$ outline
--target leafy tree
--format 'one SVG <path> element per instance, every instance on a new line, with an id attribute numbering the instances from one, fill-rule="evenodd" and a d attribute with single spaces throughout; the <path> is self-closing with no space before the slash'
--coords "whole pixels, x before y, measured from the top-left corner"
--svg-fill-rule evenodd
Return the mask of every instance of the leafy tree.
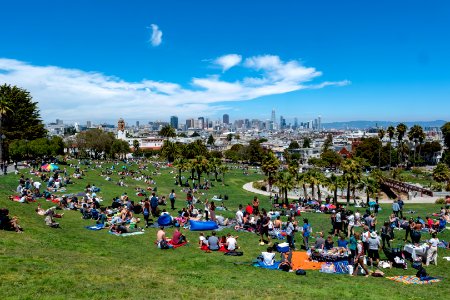
<path id="1" fill-rule="evenodd" d="M 257 163 L 262 161 L 263 157 L 263 150 L 261 146 L 259 141 L 255 140 L 251 140 L 246 148 L 246 152 L 248 155 L 248 159 L 250 162 Z"/>
<path id="2" fill-rule="evenodd" d="M 215 179 L 216 183 L 218 179 L 218 175 L 220 171 L 220 167 L 222 166 L 222 162 L 221 159 L 217 158 L 212 158 L 210 159 L 210 163 L 213 173 L 214 171 Z"/>
<path id="3" fill-rule="evenodd" d="M 393 126 L 389 126 L 387 129 L 387 133 L 389 138 L 389 167 L 393 166 L 392 165 L 392 139 L 394 138 L 395 134 L 395 128 Z"/>
<path id="4" fill-rule="evenodd" d="M 228 142 L 231 142 L 233 138 L 233 134 L 229 133 L 227 136 L 227 138 L 226 138 Z"/>
<path id="5" fill-rule="evenodd" d="M 437 165 L 433 171 L 433 179 L 437 182 L 441 183 L 445 182 L 446 183 L 450 181 L 450 172 L 449 167 L 445 164 L 441 163 Z"/>
<path id="6" fill-rule="evenodd" d="M 437 141 L 432 141 L 434 142 L 427 142 L 423 145 L 421 153 L 419 154 L 423 160 L 429 164 L 433 163 L 432 162 L 432 158 L 436 155 L 435 154 L 440 152 L 442 149 L 442 148 L 441 144 Z"/>
<path id="7" fill-rule="evenodd" d="M 215 144 L 215 140 L 213 136 L 211 135 L 213 134 L 210 134 L 207 141 L 207 144 L 213 146 Z"/>
<path id="8" fill-rule="evenodd" d="M 140 145 L 138 140 L 133 140 L 133 150 L 134 148 L 133 156 L 137 157 L 141 156 L 142 152 L 141 153 Z"/>
<path id="9" fill-rule="evenodd" d="M 196 132 L 192 132 L 194 133 L 190 136 L 193 137 L 200 137 L 200 134 L 199 133 L 195 131 Z"/>
<path id="10" fill-rule="evenodd" d="M 289 145 L 288 148 L 289 149 L 299 149 L 300 147 L 299 143 L 297 142 L 299 141 L 292 140 Z"/>
<path id="11" fill-rule="evenodd" d="M 166 138 L 167 139 L 172 137 L 176 137 L 176 133 L 174 128 L 169 125 L 165 125 L 165 126 L 161 128 L 161 129 L 158 133 L 158 135 Z"/>
<path id="12" fill-rule="evenodd" d="M 323 165 L 326 167 L 334 168 L 338 168 L 342 162 L 343 159 L 342 158 L 338 153 L 332 150 L 325 150 L 321 155 L 321 160 L 323 161 Z"/>
<path id="13" fill-rule="evenodd" d="M 386 133 L 384 129 L 379 129 L 378 132 L 378 137 L 380 141 L 378 157 L 378 168 L 382 167 L 381 166 L 381 153 L 382 145 L 382 141 Z"/>
<path id="14" fill-rule="evenodd" d="M 333 192 L 333 204 L 336 205 L 337 205 L 337 196 L 338 188 L 341 186 L 342 176 L 337 176 L 336 174 L 332 173 L 329 177 L 325 179 L 324 183 L 325 185 L 329 190 Z"/>
<path id="15" fill-rule="evenodd" d="M 382 146 L 380 141 L 379 139 L 374 137 L 369 137 L 371 138 L 366 138 L 362 139 L 360 143 L 357 146 L 355 150 L 355 156 L 358 157 L 365 159 L 371 166 L 375 166 L 379 164 L 380 159 L 382 158 L 377 156 L 381 153 L 379 150 Z"/>
<path id="16" fill-rule="evenodd" d="M 192 159 L 191 162 L 191 166 L 195 171 L 197 174 L 198 181 L 200 184 L 201 180 L 201 177 L 202 173 L 206 171 L 207 168 L 209 163 L 206 157 L 199 155 Z"/>
<path id="17" fill-rule="evenodd" d="M 127 154 L 131 152 L 130 149 L 128 142 L 119 139 L 115 139 L 112 144 L 111 146 L 111 150 L 110 154 L 111 158 L 115 158 L 117 154 L 119 157 L 119 158 L 123 159 L 126 155 Z"/>
<path id="18" fill-rule="evenodd" d="M 366 204 L 368 207 L 369 203 L 370 197 L 377 193 L 379 189 L 379 185 L 377 180 L 374 178 L 370 176 L 363 176 L 359 182 L 357 188 L 366 192 Z"/>
<path id="19" fill-rule="evenodd" d="M 444 143 L 447 148 L 444 153 L 443 158 L 442 156 L 442 161 L 448 165 L 449 167 L 450 165 L 450 122 L 448 122 L 442 126 L 441 129 L 443 135 L 444 141 Z"/>
<path id="20" fill-rule="evenodd" d="M 220 167 L 220 171 L 222 175 L 222 184 L 224 187 L 225 183 L 225 175 L 229 170 L 228 166 L 224 164 L 225 165 L 221 165 Z"/>
<path id="21" fill-rule="evenodd" d="M 189 161 L 185 158 L 181 157 L 179 157 L 174 161 L 174 165 L 178 170 L 178 175 L 177 177 L 179 186 L 182 186 L 182 172 L 190 169 L 190 165 Z"/>
<path id="22" fill-rule="evenodd" d="M 415 126 L 411 127 L 408 133 L 408 136 L 409 140 L 414 142 L 414 166 L 416 162 L 416 158 L 417 144 L 419 143 L 419 139 L 423 141 L 425 137 L 425 134 L 421 126 L 417 125 L 413 125 Z"/>
<path id="23" fill-rule="evenodd" d="M 309 137 L 305 137 L 303 141 L 303 148 L 311 148 L 311 142 L 312 142 L 310 138 Z"/>
<path id="24" fill-rule="evenodd" d="M 332 134 L 328 134 L 326 138 L 322 147 L 322 152 L 326 152 L 326 151 L 330 150 L 331 146 L 332 148 L 333 142 L 333 138 Z"/>
<path id="25" fill-rule="evenodd" d="M 317 187 L 317 198 L 320 203 L 321 199 L 321 193 L 320 186 L 323 182 L 324 181 L 324 177 L 320 170 L 316 168 L 314 168 L 307 171 L 307 181 L 310 185 L 311 189 L 311 194 L 314 199 L 315 189 L 316 185 Z"/>

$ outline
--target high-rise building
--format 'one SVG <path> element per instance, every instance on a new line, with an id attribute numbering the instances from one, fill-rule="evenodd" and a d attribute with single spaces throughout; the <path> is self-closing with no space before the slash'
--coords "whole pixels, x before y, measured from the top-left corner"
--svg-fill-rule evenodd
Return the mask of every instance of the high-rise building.
<path id="1" fill-rule="evenodd" d="M 204 127 L 204 117 L 199 117 L 198 120 L 198 127 L 199 129 L 203 129 Z"/>
<path id="2" fill-rule="evenodd" d="M 272 125 L 273 129 L 276 129 L 277 126 L 275 125 L 277 124 L 276 121 L 275 109 L 272 109 L 271 118 Z"/>
<path id="3" fill-rule="evenodd" d="M 91 128 L 92 124 L 91 121 L 87 121 L 86 123 L 86 127 L 89 128 Z"/>
<path id="4" fill-rule="evenodd" d="M 299 125 L 298 123 L 298 119 L 296 116 L 294 119 L 294 129 L 297 129 Z"/>
<path id="5" fill-rule="evenodd" d="M 230 119 L 228 114 L 224 114 L 223 117 L 223 124 L 228 124 L 230 123 Z"/>
<path id="6" fill-rule="evenodd" d="M 194 128 L 194 119 L 187 119 L 186 122 L 186 127 L 189 128 Z"/>
<path id="7" fill-rule="evenodd" d="M 140 122 L 138 121 L 136 121 L 136 127 L 139 128 L 140 124 Z"/>
<path id="8" fill-rule="evenodd" d="M 59 125 L 63 125 L 63 120 L 59 119 L 56 119 L 56 124 Z"/>
<path id="9" fill-rule="evenodd" d="M 286 127 L 286 119 L 282 116 L 280 116 L 280 129 L 285 129 Z"/>
<path id="10" fill-rule="evenodd" d="M 319 116 L 318 119 L 318 131 L 322 131 L 322 123 L 321 116 Z"/>
<path id="11" fill-rule="evenodd" d="M 178 117 L 176 116 L 171 116 L 170 119 L 170 126 L 175 129 L 179 128 L 178 127 Z"/>

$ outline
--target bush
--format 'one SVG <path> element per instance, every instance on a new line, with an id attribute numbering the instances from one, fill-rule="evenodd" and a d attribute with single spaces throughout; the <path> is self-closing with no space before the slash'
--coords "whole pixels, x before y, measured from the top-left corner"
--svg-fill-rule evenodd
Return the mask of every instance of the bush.
<path id="1" fill-rule="evenodd" d="M 255 181 L 257 182 L 253 182 L 253 188 L 264 191 L 267 191 L 266 184 L 266 182 L 264 181 Z"/>
<path id="2" fill-rule="evenodd" d="M 444 198 L 440 198 L 436 200 L 435 203 L 436 204 L 441 204 L 439 205 L 444 204 L 446 203 L 444 202 L 446 202 Z"/>

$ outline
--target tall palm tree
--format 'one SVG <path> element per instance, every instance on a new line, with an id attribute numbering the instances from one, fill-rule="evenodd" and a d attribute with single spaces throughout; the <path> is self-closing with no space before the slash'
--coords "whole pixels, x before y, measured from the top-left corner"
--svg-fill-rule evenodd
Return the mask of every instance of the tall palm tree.
<path id="1" fill-rule="evenodd" d="M 377 180 L 371 176 L 366 176 L 362 177 L 357 187 L 360 190 L 365 191 L 367 199 L 366 204 L 369 205 L 370 197 L 377 193 L 379 189 L 379 185 Z"/>
<path id="2" fill-rule="evenodd" d="M 423 142 L 424 137 L 424 133 L 422 127 L 418 125 L 413 125 L 415 126 L 411 127 L 408 133 L 408 136 L 409 140 L 414 142 L 414 167 L 416 163 L 416 153 L 417 145 L 420 138 Z"/>
<path id="3" fill-rule="evenodd" d="M 273 152 L 268 152 L 263 158 L 262 163 L 262 167 L 261 165 L 262 170 L 268 178 L 269 190 L 270 196 L 270 200 L 272 197 L 272 187 L 274 180 L 274 176 L 278 169 L 280 165 L 279 161 Z"/>
<path id="4" fill-rule="evenodd" d="M 389 168 L 391 168 L 392 164 L 392 139 L 394 138 L 395 134 L 395 128 L 393 126 L 389 126 L 387 129 L 387 133 L 389 138 Z"/>
<path id="5" fill-rule="evenodd" d="M 174 162 L 174 166 L 178 169 L 178 182 L 181 187 L 182 185 L 182 179 L 181 181 L 182 176 L 182 172 L 188 170 L 189 168 L 189 161 L 186 159 L 182 157 L 178 157 Z"/>
<path id="6" fill-rule="evenodd" d="M 225 164 L 224 164 L 220 166 L 220 171 L 222 175 L 222 186 L 226 185 L 225 184 L 225 175 L 229 170 L 228 166 Z"/>
<path id="7" fill-rule="evenodd" d="M 200 184 L 201 180 L 201 176 L 204 171 L 205 173 L 205 171 L 208 166 L 208 160 L 203 156 L 199 155 L 197 156 L 192 161 L 192 166 L 195 171 L 197 174 L 198 183 Z"/>
<path id="8" fill-rule="evenodd" d="M 341 168 L 344 172 L 343 177 L 344 179 L 347 184 L 347 206 L 349 205 L 350 199 L 350 193 L 352 189 L 359 181 L 361 177 L 362 170 L 362 166 L 361 164 L 358 160 L 354 159 L 347 159 L 342 163 Z"/>
<path id="9" fill-rule="evenodd" d="M 176 135 L 175 129 L 169 125 L 164 125 L 166 126 L 162 127 L 158 134 L 158 135 L 166 138 L 167 141 L 170 137 L 175 137 Z"/>
<path id="10" fill-rule="evenodd" d="M 303 189 L 303 193 L 305 198 L 307 198 L 307 189 L 306 184 L 308 179 L 307 178 L 307 173 L 300 173 L 297 178 L 297 184 L 301 185 Z"/>
<path id="11" fill-rule="evenodd" d="M 165 140 L 161 149 L 161 155 L 162 157 L 167 159 L 169 163 L 173 162 L 181 153 L 180 149 L 177 144 L 168 140 Z"/>
<path id="12" fill-rule="evenodd" d="M 284 200 L 284 202 L 287 206 L 289 204 L 288 195 L 288 191 L 295 187 L 295 178 L 289 171 L 285 170 L 283 171 L 278 173 L 276 177 L 276 184 L 280 190 L 282 196 Z"/>
<path id="13" fill-rule="evenodd" d="M 382 167 L 381 166 L 381 151 L 382 145 L 383 147 L 382 141 L 386 133 L 387 132 L 383 129 L 379 129 L 378 134 L 378 135 L 380 142 L 379 152 L 378 157 L 379 159 L 378 168 Z"/>
<path id="14" fill-rule="evenodd" d="M 397 125 L 396 129 L 399 146 L 401 149 L 401 162 L 403 163 L 404 161 L 403 140 L 407 131 L 407 127 L 408 128 L 404 123 L 401 123 Z"/>
<path id="15" fill-rule="evenodd" d="M 312 196 L 314 199 L 315 189 L 316 185 L 318 190 L 317 197 L 318 195 L 317 199 L 320 201 L 321 200 L 320 185 L 321 184 L 323 175 L 322 174 L 319 169 L 315 168 L 311 169 L 307 172 L 307 180 L 310 185 L 312 192 Z"/>
<path id="16" fill-rule="evenodd" d="M 333 192 L 333 204 L 336 205 L 337 205 L 337 194 L 339 186 L 339 182 L 341 178 L 342 177 L 335 175 L 337 174 L 332 173 L 328 178 L 327 177 L 324 183 L 329 190 Z"/>
<path id="17" fill-rule="evenodd" d="M 216 183 L 218 179 L 218 177 L 217 179 L 219 172 L 220 168 L 222 164 L 222 163 L 221 159 L 217 158 L 218 157 L 214 157 L 210 159 L 210 162 L 213 173 L 214 171 L 215 179 Z"/>

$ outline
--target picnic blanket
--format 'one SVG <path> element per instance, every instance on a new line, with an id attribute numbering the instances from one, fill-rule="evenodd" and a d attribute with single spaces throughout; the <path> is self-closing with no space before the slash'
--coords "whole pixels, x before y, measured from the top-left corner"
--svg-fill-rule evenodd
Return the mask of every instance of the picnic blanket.
<path id="1" fill-rule="evenodd" d="M 89 226 L 85 226 L 86 229 L 95 231 L 103 229 L 105 225 L 103 224 L 95 224 L 97 225 Z"/>
<path id="2" fill-rule="evenodd" d="M 136 235 L 145 234 L 143 233 L 145 232 L 141 231 L 126 233 L 122 233 L 122 234 L 110 231 L 108 231 L 108 233 L 116 236 L 129 236 Z"/>
<path id="3" fill-rule="evenodd" d="M 387 279 L 399 282 L 406 284 L 415 284 L 419 285 L 436 283 L 441 281 L 440 279 L 431 277 L 423 278 L 421 279 L 416 276 L 412 275 L 408 275 L 410 276 L 402 276 L 386 277 Z"/>
<path id="4" fill-rule="evenodd" d="M 175 244 L 177 245 L 172 244 L 172 243 L 171 239 L 169 242 L 168 240 L 168 244 L 173 248 L 177 248 L 187 245 L 188 243 L 187 241 L 180 244 Z"/>
<path id="5" fill-rule="evenodd" d="M 273 265 L 270 266 L 265 264 L 264 262 L 260 261 L 253 263 L 253 266 L 261 268 L 263 268 L 271 270 L 280 270 L 279 267 L 280 262 L 275 261 Z"/>
<path id="6" fill-rule="evenodd" d="M 316 262 L 310 261 L 307 252 L 294 251 L 293 253 L 292 251 L 292 262 L 291 260 L 293 270 L 299 270 L 297 269 L 308 270 L 321 270 L 322 266 L 325 263 L 321 262 Z"/>

